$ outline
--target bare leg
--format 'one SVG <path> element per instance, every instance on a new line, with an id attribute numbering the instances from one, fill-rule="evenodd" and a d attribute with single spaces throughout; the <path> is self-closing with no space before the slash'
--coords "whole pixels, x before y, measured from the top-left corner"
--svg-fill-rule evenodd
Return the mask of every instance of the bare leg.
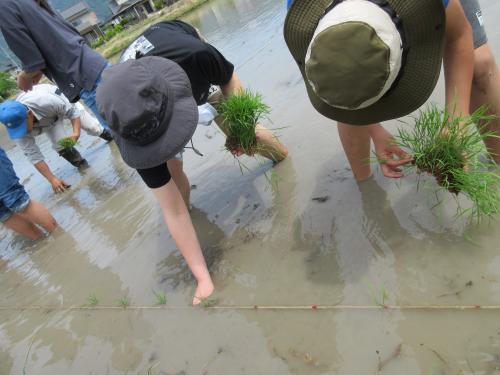
<path id="1" fill-rule="evenodd" d="M 162 209 L 164 218 L 171 234 L 186 262 L 197 281 L 197 286 L 193 300 L 193 305 L 197 305 L 205 298 L 209 297 L 214 290 L 214 286 L 212 281 L 197 237 L 189 214 L 185 205 L 182 197 L 174 181 L 171 181 L 160 188 L 152 189 Z"/>
<path id="2" fill-rule="evenodd" d="M 489 45 L 485 44 L 474 51 L 474 70 L 470 108 L 471 112 L 484 105 L 488 107 L 488 114 L 500 116 L 500 72 Z M 496 163 L 500 163 L 500 138 L 489 137 L 484 141 L 492 158 Z M 484 129 L 486 131 L 495 132 L 496 136 L 500 136 L 500 119 L 498 118 L 489 123 Z"/>
<path id="3" fill-rule="evenodd" d="M 57 222 L 47 209 L 43 205 L 38 202 L 34 200 L 30 200 L 30 202 L 24 211 L 20 212 L 19 215 L 25 219 L 30 221 L 43 227 L 47 232 L 52 233 L 57 227 Z"/>
<path id="4" fill-rule="evenodd" d="M 190 184 L 186 174 L 183 170 L 183 161 L 179 160 L 172 159 L 167 161 L 168 170 L 177 187 L 180 192 L 185 203 L 188 210 L 190 206 Z"/>
<path id="5" fill-rule="evenodd" d="M 16 232 L 25 236 L 32 240 L 36 240 L 43 236 L 43 231 L 35 225 L 30 221 L 15 212 L 13 215 L 3 222 L 5 226 L 15 231 Z"/>
<path id="6" fill-rule="evenodd" d="M 369 158 L 370 158 L 370 141 L 371 139 L 369 131 L 369 126 L 361 126 L 351 125 L 339 122 L 338 125 L 338 132 L 346 155 L 354 175 L 357 181 L 363 181 L 367 179 L 371 176 L 371 170 Z"/>

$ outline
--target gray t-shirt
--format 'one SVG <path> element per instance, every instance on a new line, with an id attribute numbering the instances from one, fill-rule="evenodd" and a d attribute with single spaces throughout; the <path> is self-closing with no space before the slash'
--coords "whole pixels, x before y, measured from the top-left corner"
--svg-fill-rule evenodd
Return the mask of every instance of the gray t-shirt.
<path id="1" fill-rule="evenodd" d="M 10 48 L 22 63 L 24 72 L 34 72 L 40 70 L 57 84 L 66 97 L 72 102 L 78 101 L 81 89 L 92 90 L 99 76 L 107 64 L 106 60 L 87 45 L 84 38 L 56 12 L 46 5 L 41 6 L 34 0 L 0 0 L 0 29 Z"/>
<path id="2" fill-rule="evenodd" d="M 64 119 L 72 120 L 81 116 L 81 112 L 78 108 L 78 104 L 72 104 L 65 98 L 55 85 L 42 84 L 35 85 L 31 91 L 19 95 L 16 100 L 26 106 L 32 111 L 37 121 L 33 125 L 33 131 L 16 141 L 28 159 L 33 165 L 45 159 L 38 146 L 35 139 L 39 135 L 45 132 L 51 141 L 54 149 L 58 152 L 60 147 L 56 142 L 64 137 Z"/>

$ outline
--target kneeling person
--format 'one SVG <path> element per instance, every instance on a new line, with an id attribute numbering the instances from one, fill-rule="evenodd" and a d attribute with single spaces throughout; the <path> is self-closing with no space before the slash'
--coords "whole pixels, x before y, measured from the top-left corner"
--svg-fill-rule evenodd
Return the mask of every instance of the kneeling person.
<path id="1" fill-rule="evenodd" d="M 72 147 L 65 148 L 58 143 L 61 139 L 70 138 L 76 142 L 80 136 L 81 127 L 90 135 L 99 137 L 107 141 L 111 141 L 112 137 L 108 130 L 104 129 L 95 117 L 88 113 L 80 103 L 71 104 L 57 87 L 49 84 L 42 84 L 33 87 L 32 91 L 20 94 L 15 101 L 8 101 L 0 104 L 0 121 L 6 125 L 10 137 L 16 141 L 32 164 L 51 184 L 55 193 L 62 192 L 70 186 L 54 175 L 44 160 L 44 157 L 36 143 L 35 137 L 43 133 L 47 135 L 50 140 L 55 151 L 74 166 L 78 167 L 86 165 L 86 161 L 82 157 L 76 148 Z M 73 128 L 72 134 L 68 136 L 64 127 L 64 119 L 70 120 Z"/>

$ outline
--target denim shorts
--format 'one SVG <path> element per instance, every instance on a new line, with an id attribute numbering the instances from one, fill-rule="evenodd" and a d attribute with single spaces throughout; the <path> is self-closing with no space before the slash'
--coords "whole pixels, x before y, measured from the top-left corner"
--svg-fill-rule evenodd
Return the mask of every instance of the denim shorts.
<path id="1" fill-rule="evenodd" d="M 0 222 L 7 220 L 12 214 L 22 211 L 26 208 L 29 203 L 30 199 L 23 186 L 19 183 L 19 179 L 15 172 L 12 163 L 4 150 L 0 147 Z"/>
<path id="2" fill-rule="evenodd" d="M 0 222 L 4 222 L 11 217 L 13 213 L 18 213 L 24 211 L 30 202 L 30 198 L 21 184 L 18 183 L 13 186 L 6 192 L 4 192 L 0 197 Z"/>
<path id="3" fill-rule="evenodd" d="M 102 72 L 96 81 L 93 88 L 91 90 L 87 90 L 83 89 L 80 93 L 80 98 L 85 104 L 93 113 L 100 123 L 105 129 L 109 129 L 109 126 L 106 121 L 101 115 L 98 110 L 96 100 L 96 94 L 97 88 L 101 82 L 102 78 Z M 108 64 L 103 71 L 112 66 Z"/>

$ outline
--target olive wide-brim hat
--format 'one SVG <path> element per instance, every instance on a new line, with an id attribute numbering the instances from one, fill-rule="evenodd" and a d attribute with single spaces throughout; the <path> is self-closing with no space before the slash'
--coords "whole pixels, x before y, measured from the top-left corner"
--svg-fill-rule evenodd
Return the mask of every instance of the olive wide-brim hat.
<path id="1" fill-rule="evenodd" d="M 328 118 L 355 125 L 365 125 L 404 116 L 419 108 L 432 94 L 440 74 L 443 52 L 445 25 L 445 9 L 442 0 L 333 0 L 295 0 L 288 12 L 284 27 L 285 41 L 302 74 L 310 100 L 316 110 Z M 374 10 L 373 6 L 379 7 L 387 16 L 380 15 L 378 10 Z M 399 41 L 401 48 L 394 48 Z"/>

